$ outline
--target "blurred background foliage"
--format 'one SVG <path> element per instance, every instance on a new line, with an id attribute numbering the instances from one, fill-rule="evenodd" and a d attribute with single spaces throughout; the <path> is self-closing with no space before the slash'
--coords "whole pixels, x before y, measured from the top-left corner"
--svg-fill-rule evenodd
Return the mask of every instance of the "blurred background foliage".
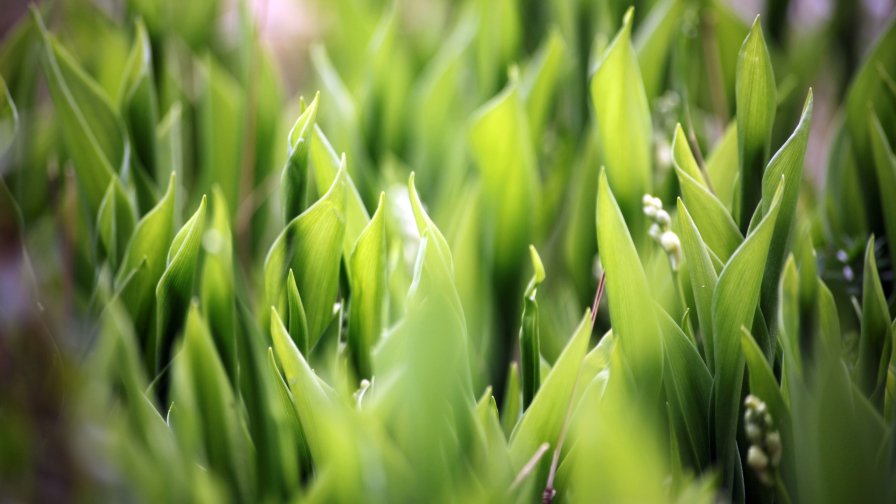
<path id="1" fill-rule="evenodd" d="M 554 488 L 563 500 L 843 502 L 894 498 L 893 338 L 896 202 L 896 34 L 892 1 L 812 0 L 729 2 L 718 0 L 397 0 L 192 0 L 54 0 L 35 5 L 13 0 L 0 13 L 0 334 L 0 492 L 13 500 L 280 501 L 531 500 Z M 780 428 L 785 456 L 771 488 L 749 467 L 742 395 L 760 395 Z M 665 242 L 651 240 L 643 195 L 660 198 L 681 241 L 676 264 Z M 608 295 L 586 315 L 606 271 Z"/>

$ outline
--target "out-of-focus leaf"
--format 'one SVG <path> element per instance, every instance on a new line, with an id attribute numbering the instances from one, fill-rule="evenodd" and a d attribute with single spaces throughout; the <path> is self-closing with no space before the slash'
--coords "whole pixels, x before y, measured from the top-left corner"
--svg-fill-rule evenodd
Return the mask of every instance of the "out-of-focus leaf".
<path id="1" fill-rule="evenodd" d="M 712 300 L 715 365 L 713 396 L 715 410 L 715 424 L 716 450 L 724 471 L 723 485 L 731 489 L 736 454 L 735 439 L 744 366 L 744 361 L 740 340 L 740 328 L 751 326 L 758 306 L 762 279 L 783 191 L 783 180 L 777 190 L 769 210 L 754 230 L 732 256 L 721 272 Z"/>
<path id="2" fill-rule="evenodd" d="M 501 415 L 502 427 L 505 437 L 509 439 L 522 413 L 522 396 L 519 373 L 516 361 L 511 361 L 508 371 L 505 388 L 504 400 Z"/>
<path id="3" fill-rule="evenodd" d="M 856 384 L 861 391 L 872 400 L 873 404 L 879 408 L 883 405 L 883 392 L 893 343 L 888 308 L 877 267 L 875 256 L 874 238 L 872 235 L 866 248 L 863 279 L 861 332 L 859 341 L 858 358 L 854 371 Z"/>
<path id="4" fill-rule="evenodd" d="M 0 75 L 0 156 L 4 155 L 11 145 L 17 133 L 19 121 L 18 112 L 11 96 L 5 80 Z"/>
<path id="5" fill-rule="evenodd" d="M 478 15 L 479 27 L 476 32 L 475 47 L 475 59 L 480 92 L 490 94 L 494 91 L 501 78 L 504 71 L 516 58 L 521 44 L 522 30 L 519 8 L 519 4 L 511 0 L 489 0 L 485 1 L 477 0 L 473 7 Z"/>
<path id="6" fill-rule="evenodd" d="M 543 281 L 545 277 L 545 271 L 539 255 L 534 247 L 530 245 L 529 249 L 533 268 L 533 276 L 525 292 L 522 319 L 519 338 L 520 342 L 520 358 L 522 374 L 523 409 L 527 409 L 541 384 L 540 364 L 541 359 L 538 311 L 538 305 L 535 299 L 538 287 Z"/>
<path id="7" fill-rule="evenodd" d="M 495 267 L 501 276 L 517 271 L 524 256 L 526 244 L 530 242 L 538 225 L 540 199 L 539 182 L 535 153 L 531 139 L 525 107 L 520 96 L 519 84 L 514 79 L 502 92 L 475 112 L 469 136 L 472 153 L 480 172 L 483 183 L 483 200 L 486 206 L 484 214 L 488 216 L 487 231 L 493 238 Z"/>
<path id="8" fill-rule="evenodd" d="M 231 212 L 235 211 L 240 194 L 245 128 L 245 95 L 236 79 L 208 53 L 197 65 L 201 72 L 201 92 L 198 105 L 197 125 L 198 129 L 198 139 L 199 177 L 197 190 L 203 193 L 210 192 L 217 183 L 226 199 L 235 208 L 230 208 Z"/>
<path id="9" fill-rule="evenodd" d="M 518 472 L 534 453 L 541 443 L 548 442 L 555 448 L 560 439 L 560 435 L 567 418 L 571 400 L 577 386 L 578 378 L 591 333 L 591 312 L 588 308 L 572 336 L 528 408 L 513 431 L 510 440 L 510 455 L 514 471 Z"/>
<path id="10" fill-rule="evenodd" d="M 287 307 L 286 282 L 289 269 L 293 270 L 298 288 L 307 317 L 309 350 L 314 346 L 333 317 L 333 308 L 339 285 L 339 270 L 341 259 L 341 249 L 346 226 L 345 214 L 346 184 L 346 174 L 343 167 L 334 180 L 328 192 L 319 200 L 289 223 L 273 243 L 265 261 L 264 271 L 266 299 L 269 304 L 286 313 Z"/>
<path id="11" fill-rule="evenodd" d="M 117 269 L 124 254 L 128 242 L 134 229 L 136 218 L 132 205 L 125 192 L 117 175 L 113 175 L 99 208 L 97 220 L 97 234 L 113 269 Z"/>
<path id="12" fill-rule="evenodd" d="M 735 207 L 735 195 L 737 182 L 739 174 L 738 166 L 739 162 L 738 133 L 736 121 L 732 121 L 726 128 L 723 134 L 707 157 L 705 165 L 706 174 L 716 196 L 732 214 Z"/>
<path id="13" fill-rule="evenodd" d="M 700 234 L 684 203 L 679 199 L 678 204 L 679 228 L 683 253 L 686 263 L 694 298 L 704 349 L 705 358 L 711 372 L 715 372 L 714 337 L 712 323 L 712 298 L 718 279 L 716 269 Z"/>
<path id="14" fill-rule="evenodd" d="M 657 306 L 657 316 L 663 335 L 663 347 L 669 379 L 665 380 L 667 395 L 672 406 L 681 419 L 687 444 L 694 467 L 699 471 L 709 464 L 709 444 L 710 440 L 709 409 L 711 396 L 712 378 L 697 349 L 673 319 L 661 308 Z"/>
<path id="15" fill-rule="evenodd" d="M 287 280 L 286 291 L 287 303 L 288 331 L 295 344 L 304 355 L 307 355 L 310 351 L 309 332 L 306 313 L 295 279 L 294 271 L 290 268 Z"/>
<path id="16" fill-rule="evenodd" d="M 872 113 L 869 119 L 870 124 L 869 129 L 875 166 L 886 235 L 889 239 L 888 248 L 890 255 L 890 266 L 896 265 L 896 198 L 892 192 L 896 186 L 896 159 L 883 127 L 876 115 Z"/>
<path id="17" fill-rule="evenodd" d="M 377 208 L 370 222 L 358 238 L 349 260 L 349 281 L 351 289 L 351 306 L 349 316 L 348 341 L 349 351 L 357 376 L 369 378 L 373 375 L 370 356 L 371 348 L 377 343 L 384 324 L 383 316 L 385 307 L 387 258 L 385 217 L 384 212 L 385 193 L 381 193 Z"/>
<path id="18" fill-rule="evenodd" d="M 752 215 L 762 195 L 762 187 L 763 171 L 769 155 L 770 140 L 777 103 L 775 78 L 758 15 L 749 34 L 745 40 L 738 55 L 736 89 L 737 122 L 741 196 L 741 203 L 738 215 L 741 231 L 746 231 Z M 773 188 L 777 185 L 778 179 L 770 181 Z"/>
<path id="19" fill-rule="evenodd" d="M 779 291 L 778 298 L 779 306 L 777 315 L 778 335 L 782 345 L 783 362 L 787 370 L 796 377 L 803 376 L 803 359 L 799 342 L 800 322 L 800 316 L 798 304 L 799 288 L 799 275 L 795 261 L 791 255 L 785 263 L 779 283 Z"/>
<path id="20" fill-rule="evenodd" d="M 204 255 L 199 290 L 200 296 L 219 355 L 233 383 L 237 383 L 237 349 L 235 331 L 234 278 L 233 259 L 233 240 L 230 225 L 227 201 L 220 189 L 216 185 L 211 194 L 211 220 L 209 228 L 202 234 L 202 248 Z"/>
<path id="21" fill-rule="evenodd" d="M 166 255 L 174 233 L 175 187 L 176 182 L 174 173 L 171 174 L 167 191 L 157 205 L 138 222 L 126 249 L 115 280 L 116 288 L 121 290 L 121 299 L 133 318 L 136 327 L 141 328 L 141 333 L 152 334 L 151 321 L 154 314 L 153 308 L 155 301 L 155 288 L 166 267 Z M 140 266 L 145 260 L 145 267 Z M 142 328 L 147 328 L 145 333 Z"/>
<path id="22" fill-rule="evenodd" d="M 706 244 L 723 262 L 727 261 L 743 240 L 742 236 L 733 220 L 725 207 L 709 190 L 695 161 L 682 131 L 679 127 L 676 133 L 673 143 L 673 157 L 681 191 L 684 202 L 692 212 L 692 217 L 697 228 Z"/>
<path id="23" fill-rule="evenodd" d="M 634 43 L 638 56 L 639 65 L 647 97 L 651 99 L 660 94 L 662 82 L 666 70 L 668 54 L 676 33 L 680 28 L 680 18 L 686 2 L 679 0 L 665 0 L 655 3 L 636 33 Z"/>
<path id="24" fill-rule="evenodd" d="M 92 216 L 96 214 L 113 174 L 121 172 L 128 163 L 129 148 L 124 127 L 121 119 L 98 84 L 87 75 L 74 59 L 47 31 L 36 9 L 31 12 L 43 38 L 43 59 L 48 86 L 52 96 L 66 148 L 74 163 L 80 187 Z"/>
<path id="25" fill-rule="evenodd" d="M 642 196 L 652 190 L 652 122 L 637 57 L 631 42 L 632 19 L 634 10 L 630 8 L 624 16 L 623 25 L 597 63 L 590 85 L 591 98 L 595 113 L 600 143 L 606 165 L 607 176 L 636 242 L 640 242 L 642 232 L 646 230 L 642 213 Z"/>
<path id="26" fill-rule="evenodd" d="M 283 169 L 280 182 L 281 186 L 281 196 L 284 218 L 284 222 L 289 222 L 304 210 L 307 185 L 310 174 L 308 156 L 310 140 L 315 124 L 319 100 L 319 92 L 296 121 L 289 134 L 289 152 L 287 162 Z"/>
<path id="27" fill-rule="evenodd" d="M 156 372 L 160 371 L 167 362 L 173 339 L 184 323 L 184 317 L 192 298 L 194 281 L 201 251 L 201 245 L 205 227 L 206 198 L 204 195 L 198 208 L 191 218 L 187 221 L 174 237 L 168 253 L 166 268 L 160 279 L 156 288 L 156 296 L 157 326 L 155 346 L 148 349 L 150 355 L 154 354 Z"/>
<path id="28" fill-rule="evenodd" d="M 601 262 L 606 273 L 606 288 L 613 331 L 631 373 L 644 400 L 650 402 L 660 390 L 663 367 L 662 338 L 655 316 L 651 290 L 622 213 L 609 186 L 606 173 L 601 173 L 598 190 L 597 207 L 597 238 Z"/>
<path id="29" fill-rule="evenodd" d="M 153 75 L 151 46 L 143 21 L 137 21 L 135 39 L 129 55 L 119 94 L 120 105 L 124 119 L 128 127 L 135 157 L 139 165 L 137 169 L 145 170 L 150 180 L 154 180 L 157 175 L 157 142 L 156 129 L 158 121 L 158 108 Z M 149 209 L 153 203 L 145 198 L 148 192 L 138 190 L 141 208 Z"/>
<path id="30" fill-rule="evenodd" d="M 797 202 L 803 178 L 803 167 L 811 122 L 813 105 L 813 96 L 810 89 L 799 122 L 792 134 L 769 162 L 762 179 L 762 197 L 761 206 L 763 214 L 768 212 L 777 188 L 782 176 L 786 182 L 772 240 L 763 283 L 763 310 L 767 316 L 772 316 L 777 305 L 775 298 L 778 286 L 778 281 L 786 255 L 786 249 L 796 215 Z"/>
<path id="31" fill-rule="evenodd" d="M 254 477 L 251 454 L 243 436 L 240 411 L 225 370 L 218 356 L 208 328 L 195 303 L 189 307 L 185 327 L 184 342 L 174 364 L 172 383 L 172 399 L 179 413 L 174 431 L 181 438 L 194 438 L 187 443 L 193 444 L 205 466 L 215 472 L 231 486 L 233 492 L 245 499 L 251 494 L 250 483 Z"/>
<path id="32" fill-rule="evenodd" d="M 519 91 L 525 101 L 530 133 L 533 143 L 537 145 L 543 133 L 547 116 L 557 84 L 566 68 L 567 47 L 561 34 L 556 30 L 551 30 L 524 71 L 521 79 Z"/>

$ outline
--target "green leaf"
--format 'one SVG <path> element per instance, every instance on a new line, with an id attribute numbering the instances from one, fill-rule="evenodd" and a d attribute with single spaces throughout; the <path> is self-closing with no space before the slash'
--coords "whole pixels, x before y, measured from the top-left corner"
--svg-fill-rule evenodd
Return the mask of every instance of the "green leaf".
<path id="1" fill-rule="evenodd" d="M 673 157 L 683 201 L 692 211 L 694 222 L 710 250 L 723 261 L 727 261 L 743 240 L 742 236 L 734 221 L 725 207 L 710 191 L 691 153 L 683 132 L 679 126 L 673 141 Z"/>
<path id="2" fill-rule="evenodd" d="M 791 255 L 786 262 L 780 278 L 778 299 L 779 305 L 777 316 L 778 333 L 782 346 L 783 361 L 788 371 L 796 377 L 803 377 L 803 358 L 800 345 L 800 317 L 798 301 L 800 286 L 799 275 L 795 261 Z"/>
<path id="3" fill-rule="evenodd" d="M 43 42 L 43 61 L 47 82 L 54 104 L 66 149 L 72 159 L 79 184 L 91 215 L 96 214 L 113 174 L 122 173 L 128 163 L 129 148 L 122 122 L 105 93 L 95 81 L 89 77 L 73 58 L 47 31 L 36 7 L 31 13 L 39 28 Z"/>
<path id="4" fill-rule="evenodd" d="M 289 269 L 293 270 L 298 288 L 307 316 L 309 349 L 313 348 L 333 317 L 333 306 L 338 292 L 341 249 L 346 227 L 345 212 L 346 186 L 346 174 L 343 167 L 334 180 L 328 192 L 300 215 L 290 221 L 274 242 L 265 260 L 264 272 L 266 299 L 269 304 L 285 312 L 287 307 L 286 282 Z"/>
<path id="5" fill-rule="evenodd" d="M 541 362 L 538 305 L 535 299 L 538 287 L 544 281 L 545 273 L 541 260 L 534 246 L 530 245 L 529 249 L 533 268 L 533 276 L 529 283 L 524 296 L 523 305 L 522 319 L 519 337 L 520 358 L 522 374 L 523 410 L 530 405 L 541 383 L 540 366 Z"/>
<path id="6" fill-rule="evenodd" d="M 646 401 L 660 391 L 663 368 L 662 340 L 653 309 L 651 290 L 625 221 L 608 183 L 606 173 L 601 172 L 599 183 L 597 203 L 597 236 L 600 259 L 606 275 L 606 289 L 613 332 L 639 389 Z"/>
<path id="7" fill-rule="evenodd" d="M 518 82 L 513 78 L 504 90 L 474 113 L 469 135 L 472 154 L 481 175 L 487 232 L 493 235 L 493 249 L 496 271 L 502 276 L 518 270 L 527 244 L 531 241 L 538 226 L 540 199 L 539 179 L 534 148 L 531 138 L 526 111 L 520 94 Z"/>
<path id="8" fill-rule="evenodd" d="M 18 132 L 19 120 L 18 112 L 11 96 L 5 80 L 0 75 L 0 156 L 4 155 L 11 146 Z"/>
<path id="9" fill-rule="evenodd" d="M 607 176 L 637 243 L 641 241 L 641 233 L 646 229 L 642 212 L 642 196 L 651 192 L 652 154 L 652 126 L 649 107 L 636 55 L 631 42 L 633 9 L 629 8 L 623 19 L 623 25 L 597 63 L 590 85 L 591 98 L 598 129 L 599 140 L 606 166 Z"/>
<path id="10" fill-rule="evenodd" d="M 370 217 L 350 174 L 348 173 L 345 155 L 339 157 L 319 127 L 315 124 L 309 148 L 309 161 L 313 170 L 313 176 L 316 183 L 316 193 L 322 195 L 326 193 L 333 183 L 342 168 L 346 170 L 345 177 L 346 181 L 345 222 L 345 234 L 342 246 L 344 255 L 350 258 L 351 251 L 357 238 L 370 221 Z"/>
<path id="11" fill-rule="evenodd" d="M 211 221 L 209 227 L 202 236 L 202 248 L 204 255 L 199 289 L 201 302 L 206 313 L 219 355 L 233 383 L 237 383 L 237 350 L 235 330 L 234 276 L 233 255 L 233 241 L 229 218 L 230 214 L 226 200 L 220 188 L 216 186 L 212 189 L 211 202 Z"/>
<path id="12" fill-rule="evenodd" d="M 155 179 L 157 166 L 157 142 L 156 129 L 158 121 L 158 101 L 156 96 L 152 62 L 151 44 L 143 22 L 138 20 L 136 24 L 136 35 L 128 58 L 119 93 L 120 105 L 124 119 L 129 129 L 135 157 L 139 161 L 140 169 L 145 170 L 150 180 Z M 145 200 L 140 206 L 150 207 L 151 203 Z M 138 197 L 144 193 L 138 190 Z"/>
<path id="13" fill-rule="evenodd" d="M 862 297 L 861 329 L 858 352 L 858 358 L 854 370 L 856 386 L 880 409 L 883 404 L 883 390 L 886 380 L 887 368 L 893 343 L 888 307 L 878 271 L 875 256 L 875 240 L 873 236 L 868 241 L 865 255 Z"/>
<path id="14" fill-rule="evenodd" d="M 308 355 L 310 351 L 309 333 L 306 313 L 303 302 L 296 283 L 293 270 L 290 268 L 288 275 L 286 288 L 287 304 L 288 327 L 289 333 L 295 344 L 304 355 Z"/>
<path id="15" fill-rule="evenodd" d="M 502 405 L 501 418 L 502 427 L 505 437 L 509 439 L 521 416 L 522 412 L 522 396 L 517 361 L 511 361 L 508 370 L 505 389 L 504 400 Z"/>
<path id="16" fill-rule="evenodd" d="M 769 210 L 756 227 L 746 238 L 724 267 L 713 295 L 712 303 L 715 365 L 713 396 L 715 411 L 715 431 L 717 456 L 723 465 L 725 486 L 731 488 L 736 454 L 735 439 L 744 366 L 744 361 L 740 341 L 740 327 L 751 327 L 758 305 L 763 274 L 778 213 L 784 186 L 782 180 Z"/>
<path id="17" fill-rule="evenodd" d="M 639 64 L 647 97 L 651 99 L 659 95 L 662 90 L 661 86 L 666 73 L 667 62 L 670 49 L 681 26 L 681 17 L 686 2 L 679 0 L 666 0 L 655 3 L 635 34 L 634 44 L 637 51 Z"/>
<path id="18" fill-rule="evenodd" d="M 891 265 L 896 265 L 896 198 L 892 192 L 896 185 L 896 159 L 884 129 L 878 117 L 872 112 L 869 118 L 869 128 L 876 172 L 884 223 L 884 228 L 889 239 L 888 247 Z"/>
<path id="19" fill-rule="evenodd" d="M 669 371 L 666 383 L 667 396 L 676 414 L 680 416 L 685 432 L 685 436 L 694 466 L 698 471 L 706 468 L 709 462 L 709 442 L 710 438 L 709 407 L 711 397 L 712 377 L 697 349 L 677 324 L 661 307 L 657 306 L 658 319 L 663 335 L 663 348 L 665 356 L 665 364 Z"/>
<path id="20" fill-rule="evenodd" d="M 781 178 L 785 180 L 785 186 L 775 227 L 763 282 L 763 310 L 767 316 L 772 316 L 777 305 L 775 298 L 777 291 L 779 278 L 787 252 L 787 247 L 796 215 L 797 204 L 803 179 L 803 167 L 810 130 L 813 106 L 813 95 L 810 89 L 798 124 L 789 138 L 768 163 L 762 181 L 762 199 L 761 206 L 763 214 L 768 212 Z"/>
<path id="21" fill-rule="evenodd" d="M 155 357 L 155 371 L 160 371 L 167 364 L 173 338 L 182 326 L 186 312 L 192 298 L 194 278 L 197 270 L 205 224 L 206 199 L 204 195 L 198 209 L 174 237 L 168 253 L 167 266 L 156 287 L 157 336 L 154 347 L 148 348 L 148 354 Z"/>
<path id="22" fill-rule="evenodd" d="M 133 207 L 124 190 L 118 177 L 114 176 L 111 180 L 98 210 L 97 223 L 97 230 L 100 242 L 113 269 L 117 268 L 122 259 L 128 242 L 134 229 L 136 217 Z"/>
<path id="23" fill-rule="evenodd" d="M 711 371 L 715 370 L 714 337 L 712 320 L 713 316 L 712 307 L 712 297 L 718 281 L 717 272 L 703 239 L 684 203 L 679 199 L 678 203 L 679 231 L 681 238 L 683 254 L 685 259 L 696 306 L 696 310 L 702 337 L 706 361 Z"/>
<path id="24" fill-rule="evenodd" d="M 741 230 L 745 231 L 762 194 L 763 170 L 769 155 L 770 141 L 777 103 L 775 78 L 758 15 L 738 54 L 736 86 L 736 101 L 741 197 L 739 220 Z M 777 178 L 770 183 L 776 187 Z"/>
<path id="25" fill-rule="evenodd" d="M 180 439 L 192 438 L 203 464 L 216 473 L 231 486 L 233 492 L 245 500 L 250 494 L 249 483 L 252 479 L 252 460 L 249 449 L 244 443 L 239 405 L 228 381 L 225 369 L 219 359 L 209 329 L 194 302 L 189 308 L 186 321 L 183 346 L 175 361 L 172 382 L 172 401 L 180 413 L 174 430 Z"/>
<path id="26" fill-rule="evenodd" d="M 570 409 L 570 402 L 577 387 L 579 374 L 591 335 L 591 309 L 587 309 L 578 326 L 536 395 L 511 435 L 509 449 L 514 471 L 518 472 L 529 459 L 541 443 L 548 442 L 555 449 Z"/>
<path id="27" fill-rule="evenodd" d="M 705 165 L 705 172 L 717 198 L 733 213 L 735 206 L 735 194 L 739 172 L 738 168 L 739 160 L 738 133 L 736 121 L 732 121 L 726 128 L 722 136 L 717 142 L 707 158 Z"/>
<path id="28" fill-rule="evenodd" d="M 568 61 L 566 44 L 562 36 L 557 30 L 553 29 L 548 34 L 531 61 L 526 67 L 522 75 L 519 91 L 525 101 L 532 142 L 537 145 L 543 134 L 547 117 L 558 82 L 566 71 Z"/>
<path id="29" fill-rule="evenodd" d="M 320 93 L 316 93 L 313 99 L 297 120 L 290 131 L 288 139 L 289 151 L 287 162 L 283 169 L 280 182 L 284 221 L 288 222 L 301 213 L 305 208 L 305 200 L 308 180 L 310 175 L 309 165 L 309 146 L 316 119 Z"/>
<path id="30" fill-rule="evenodd" d="M 153 308 L 155 300 L 154 295 L 156 286 L 166 267 L 166 254 L 174 232 L 175 189 L 176 183 L 174 172 L 169 180 L 168 189 L 158 204 L 137 223 L 124 255 L 115 280 L 116 288 L 121 290 L 121 299 L 133 318 L 136 327 L 141 328 L 140 334 L 152 334 L 151 330 L 142 330 L 150 325 L 150 316 L 154 314 Z M 140 266 L 145 260 L 145 266 Z"/>
<path id="31" fill-rule="evenodd" d="M 373 374 L 370 355 L 372 347 L 377 343 L 384 325 L 384 312 L 387 289 L 387 250 L 385 210 L 385 194 L 381 192 L 377 208 L 370 222 L 359 237 L 350 256 L 349 281 L 351 289 L 351 304 L 349 316 L 348 341 L 348 348 L 354 368 L 359 377 L 370 378 Z"/>

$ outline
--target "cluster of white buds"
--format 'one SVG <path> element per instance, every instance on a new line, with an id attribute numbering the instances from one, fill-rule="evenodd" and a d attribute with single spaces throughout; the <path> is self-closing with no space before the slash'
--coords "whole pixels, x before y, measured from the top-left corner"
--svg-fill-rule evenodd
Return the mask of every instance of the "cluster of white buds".
<path id="1" fill-rule="evenodd" d="M 649 232 L 650 237 L 660 245 L 669 257 L 673 271 L 677 271 L 682 259 L 681 243 L 679 238 L 671 229 L 671 219 L 669 213 L 663 209 L 663 205 L 660 199 L 649 194 L 644 194 L 642 201 L 644 213 L 652 222 Z"/>
<path id="2" fill-rule="evenodd" d="M 767 405 L 757 397 L 751 394 L 746 397 L 744 418 L 746 435 L 750 442 L 747 457 L 747 463 L 756 473 L 761 482 L 769 486 L 774 485 L 774 474 L 781 462 L 782 449 L 780 433 L 775 428 L 772 416 L 768 410 Z"/>

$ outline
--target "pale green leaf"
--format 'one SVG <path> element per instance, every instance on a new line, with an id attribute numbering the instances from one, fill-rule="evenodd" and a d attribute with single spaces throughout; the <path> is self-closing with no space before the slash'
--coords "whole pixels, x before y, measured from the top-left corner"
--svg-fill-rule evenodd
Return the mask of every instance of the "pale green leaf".
<path id="1" fill-rule="evenodd" d="M 377 343 L 384 325 L 384 313 L 387 289 L 386 288 L 387 250 L 385 210 L 385 194 L 381 193 L 377 209 L 368 225 L 361 234 L 355 244 L 349 260 L 349 281 L 351 289 L 351 304 L 349 316 L 348 346 L 352 362 L 358 376 L 369 378 L 373 373 L 370 356 L 371 348 Z"/>
<path id="2" fill-rule="evenodd" d="M 686 263 L 694 298 L 704 350 L 704 355 L 710 370 L 715 372 L 714 337 L 712 323 L 712 298 L 718 279 L 717 271 L 701 235 L 684 203 L 679 198 L 678 205 L 679 227 L 683 253 Z"/>
<path id="3" fill-rule="evenodd" d="M 320 93 L 316 93 L 313 99 L 299 117 L 290 131 L 288 139 L 289 149 L 288 160 L 282 171 L 280 182 L 281 186 L 281 203 L 283 208 L 284 222 L 289 222 L 304 210 L 306 193 L 308 181 L 311 174 L 308 164 L 310 138 L 314 130 L 317 113 Z"/>

